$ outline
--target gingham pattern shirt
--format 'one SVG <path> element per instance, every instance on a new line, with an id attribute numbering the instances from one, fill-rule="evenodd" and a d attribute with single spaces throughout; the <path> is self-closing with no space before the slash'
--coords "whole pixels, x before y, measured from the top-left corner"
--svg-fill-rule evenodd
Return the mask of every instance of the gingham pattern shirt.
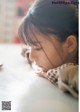
<path id="1" fill-rule="evenodd" d="M 71 66 L 75 66 L 77 64 L 71 63 L 67 63 L 65 64 L 64 64 L 56 68 L 48 70 L 47 73 L 46 78 L 52 83 L 57 86 L 58 78 L 60 76 L 57 75 L 59 71 L 67 67 Z"/>

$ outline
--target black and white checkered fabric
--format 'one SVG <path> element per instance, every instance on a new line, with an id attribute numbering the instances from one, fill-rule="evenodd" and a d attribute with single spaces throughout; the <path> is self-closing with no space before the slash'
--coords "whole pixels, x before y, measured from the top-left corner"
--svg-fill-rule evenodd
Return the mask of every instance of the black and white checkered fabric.
<path id="1" fill-rule="evenodd" d="M 77 64 L 71 63 L 67 63 L 65 64 L 64 64 L 56 68 L 48 70 L 47 73 L 46 77 L 49 81 L 55 85 L 57 85 L 59 75 L 58 75 L 60 71 L 61 70 L 65 68 L 71 66 L 69 67 L 74 66 Z"/>

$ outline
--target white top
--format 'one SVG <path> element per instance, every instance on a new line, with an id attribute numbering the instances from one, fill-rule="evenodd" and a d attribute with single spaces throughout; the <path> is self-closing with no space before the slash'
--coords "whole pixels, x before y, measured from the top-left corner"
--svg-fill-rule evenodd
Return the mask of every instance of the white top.
<path id="1" fill-rule="evenodd" d="M 0 44 L 0 59 L 3 64 L 3 69 L 0 70 L 0 104 L 1 104 L 2 101 L 11 101 L 11 111 L 9 112 L 78 112 L 78 100 L 71 96 L 64 93 L 53 85 L 50 82 L 43 78 L 36 76 L 35 74 L 28 64 L 27 65 L 26 59 L 23 58 L 20 53 L 21 53 L 21 49 L 20 45 L 15 45 L 9 44 L 11 45 L 5 44 L 7 45 L 2 44 L 1 46 Z M 0 109 L 0 112 L 4 112 L 1 110 L 2 105 L 0 105 Z M 3 111 L 5 112 L 7 112 L 7 111 Z"/>

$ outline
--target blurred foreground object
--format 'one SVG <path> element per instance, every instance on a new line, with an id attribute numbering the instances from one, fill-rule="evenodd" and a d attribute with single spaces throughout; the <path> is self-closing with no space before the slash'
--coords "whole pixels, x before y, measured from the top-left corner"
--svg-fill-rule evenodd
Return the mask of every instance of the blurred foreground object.
<path id="1" fill-rule="evenodd" d="M 2 68 L 3 64 L 0 62 L 0 71 Z"/>

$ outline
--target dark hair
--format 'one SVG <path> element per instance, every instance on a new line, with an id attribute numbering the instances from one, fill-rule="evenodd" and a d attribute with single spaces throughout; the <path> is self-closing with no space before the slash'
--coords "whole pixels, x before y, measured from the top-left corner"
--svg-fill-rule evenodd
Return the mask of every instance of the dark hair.
<path id="1" fill-rule="evenodd" d="M 78 9 L 78 3 L 77 5 L 69 4 L 57 4 L 59 3 L 54 4 L 53 0 L 40 0 L 40 1 L 33 4 L 29 10 L 27 14 L 24 18 L 19 28 L 19 35 L 25 43 L 26 38 L 28 41 L 30 37 L 28 32 L 27 29 L 28 28 L 30 28 L 31 31 L 31 24 L 35 26 L 40 32 L 47 35 L 50 34 L 54 34 L 58 36 L 60 41 L 62 42 L 70 35 L 75 35 L 78 40 L 78 11 L 77 13 Z"/>

